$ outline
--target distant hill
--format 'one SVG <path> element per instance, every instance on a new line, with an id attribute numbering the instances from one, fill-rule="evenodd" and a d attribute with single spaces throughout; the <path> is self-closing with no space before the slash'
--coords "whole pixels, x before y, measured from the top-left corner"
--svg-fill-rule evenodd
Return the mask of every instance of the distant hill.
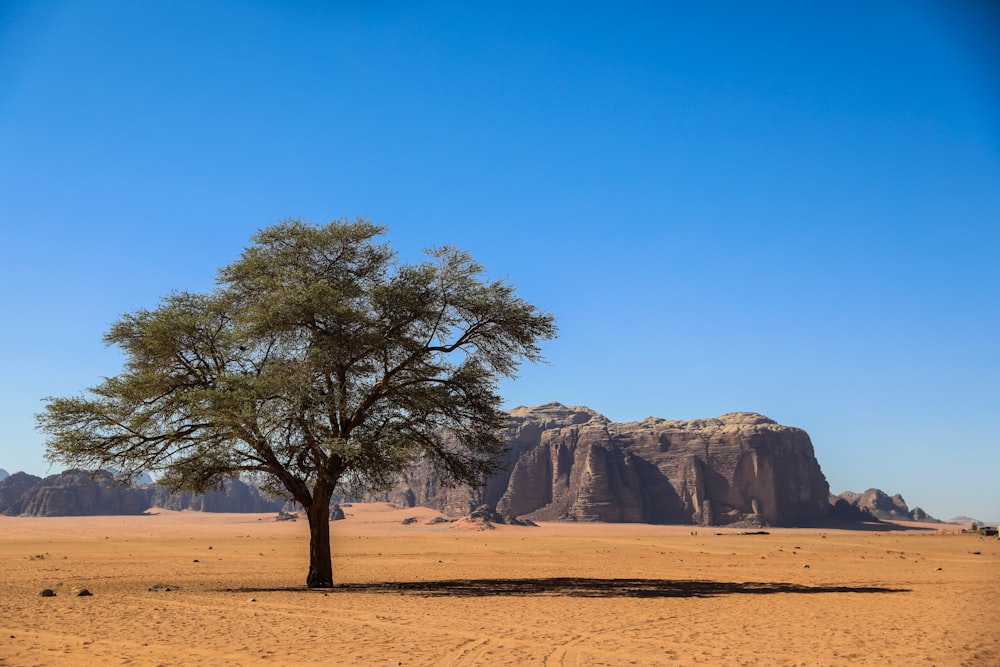
<path id="1" fill-rule="evenodd" d="M 4 479 L 9 476 L 9 474 L 7 470 L 0 468 L 0 482 Z"/>
<path id="2" fill-rule="evenodd" d="M 967 526 L 974 524 L 980 527 L 987 526 L 995 526 L 999 524 L 996 522 L 992 522 L 975 519 L 968 516 L 961 515 L 959 516 L 953 517 L 947 520 L 946 523 Z"/>
<path id="3" fill-rule="evenodd" d="M 831 503 L 835 506 L 850 507 L 862 514 L 866 514 L 880 520 L 895 520 L 933 522 L 938 522 L 918 506 L 910 510 L 900 493 L 892 496 L 877 488 L 871 488 L 862 493 L 845 491 L 837 496 L 831 497 Z"/>
<path id="4" fill-rule="evenodd" d="M 215 512 L 276 512 L 285 507 L 285 500 L 267 497 L 256 488 L 238 480 L 227 481 L 221 490 L 200 494 L 172 492 L 167 488 L 156 484 L 144 484 L 132 486 L 117 485 L 111 473 L 72 470 L 42 478 L 20 472 L 0 480 L 0 515 L 52 516 L 117 515 L 140 514 L 155 506 L 175 510 L 188 509 Z"/>
<path id="5" fill-rule="evenodd" d="M 950 524 L 957 524 L 967 526 L 974 524 L 978 526 L 983 526 L 984 522 L 965 515 L 961 515 L 948 519 L 946 522 Z"/>

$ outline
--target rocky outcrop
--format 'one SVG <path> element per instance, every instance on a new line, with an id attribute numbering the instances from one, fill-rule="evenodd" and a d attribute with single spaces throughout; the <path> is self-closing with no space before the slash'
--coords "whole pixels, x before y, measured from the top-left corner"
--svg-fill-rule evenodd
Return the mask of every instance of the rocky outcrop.
<path id="1" fill-rule="evenodd" d="M 846 491 L 830 499 L 837 504 L 845 504 L 878 519 L 889 520 L 937 521 L 918 506 L 910 510 L 902 496 L 898 494 L 890 496 L 878 488 L 872 488 L 862 493 Z"/>
<path id="2" fill-rule="evenodd" d="M 116 484 L 111 474 L 106 472 L 93 473 L 77 470 L 71 470 L 58 475 L 53 475 L 37 482 L 22 498 L 22 503 L 17 514 L 36 516 L 69 516 L 139 514 L 148 508 L 145 491 Z M 6 487 L 8 479 L 1 483 Z"/>
<path id="3" fill-rule="evenodd" d="M 251 512 L 255 513 L 276 512 L 284 508 L 285 500 L 271 498 L 262 494 L 258 488 L 236 479 L 226 481 L 221 489 L 204 493 L 196 493 L 179 491 L 174 492 L 166 487 L 155 485 L 147 485 L 148 501 L 147 507 L 153 506 L 171 510 L 190 510 L 212 512 L 228 512 L 232 513 Z"/>
<path id="4" fill-rule="evenodd" d="M 386 498 L 401 506 L 424 505 L 458 517 L 485 503 L 500 514 L 536 520 L 562 520 L 699 524 L 704 525 L 796 525 L 821 520 L 829 516 L 828 485 L 817 463 L 809 436 L 800 429 L 784 426 L 756 413 L 732 413 L 713 419 L 682 421 L 648 418 L 642 422 L 616 423 L 589 409 L 552 403 L 534 408 L 513 409 L 506 435 L 509 448 L 506 472 L 491 477 L 481 489 L 443 488 L 429 466 L 417 465 L 405 475 L 398 490 Z"/>
<path id="5" fill-rule="evenodd" d="M 847 522 L 870 522 L 877 523 L 881 521 L 865 509 L 859 508 L 856 504 L 852 504 L 847 500 L 838 496 L 830 495 L 830 517 L 836 521 Z"/>
<path id="6" fill-rule="evenodd" d="M 22 510 L 31 499 L 34 491 L 43 480 L 39 477 L 22 472 L 17 472 L 0 481 L 0 514 L 15 516 L 22 514 Z"/>
<path id="7" fill-rule="evenodd" d="M 155 506 L 166 509 L 220 512 L 269 512 L 281 510 L 286 505 L 284 500 L 271 498 L 261 493 L 256 487 L 237 480 L 227 481 L 221 490 L 201 494 L 177 492 L 156 484 L 129 486 L 118 484 L 110 473 L 73 470 L 43 478 L 19 472 L 0 481 L 0 514 L 10 515 L 45 516 L 118 515 L 140 514 Z"/>
<path id="8" fill-rule="evenodd" d="M 783 425 L 756 413 L 737 412 L 710 419 L 683 421 L 649 418 L 639 422 L 615 423 L 591 409 L 554 404 L 511 410 L 506 436 L 508 447 L 505 471 L 490 478 L 479 488 L 445 486 L 430 466 L 418 462 L 402 476 L 394 491 L 370 499 L 387 500 L 400 507 L 427 506 L 453 517 L 464 517 L 483 505 L 496 515 L 533 520 L 560 520 L 750 526 L 789 526 L 814 524 L 830 518 L 846 520 L 901 519 L 932 520 L 920 508 L 909 510 L 900 495 L 890 497 L 877 489 L 831 497 L 806 431 Z M 223 512 L 276 512 L 287 508 L 285 501 L 265 496 L 254 485 L 235 480 L 226 483 L 222 490 L 206 494 L 176 493 L 154 484 L 130 488 L 114 484 L 110 475 L 72 471 L 43 479 L 19 472 L 0 481 L 0 513 L 11 515 L 135 514 L 153 507 Z"/>

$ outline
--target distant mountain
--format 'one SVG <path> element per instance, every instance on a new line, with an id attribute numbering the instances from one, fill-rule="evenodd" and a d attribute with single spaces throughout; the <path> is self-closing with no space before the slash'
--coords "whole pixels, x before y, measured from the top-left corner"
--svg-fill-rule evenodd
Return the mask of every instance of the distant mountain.
<path id="1" fill-rule="evenodd" d="M 957 524 L 967 526 L 974 524 L 978 526 L 983 526 L 984 522 L 965 515 L 961 515 L 948 519 L 946 522 L 950 524 Z"/>
<path id="2" fill-rule="evenodd" d="M 967 516 L 961 515 L 959 516 L 953 517 L 947 520 L 945 523 L 961 525 L 967 527 L 973 524 L 980 527 L 987 526 L 995 526 L 999 523 L 980 520 Z"/>
<path id="3" fill-rule="evenodd" d="M 0 514 L 8 515 L 45 516 L 120 515 L 140 514 L 155 506 L 177 510 L 189 509 L 214 512 L 276 512 L 284 507 L 286 501 L 265 496 L 257 488 L 236 480 L 227 481 L 221 490 L 200 494 L 172 492 L 165 487 L 155 484 L 128 486 L 116 483 L 114 477 L 106 471 L 93 472 L 71 470 L 43 478 L 20 472 L 0 480 Z"/>
<path id="4" fill-rule="evenodd" d="M 481 488 L 445 487 L 430 466 L 418 462 L 404 473 L 394 491 L 371 498 L 403 506 L 425 505 L 453 516 L 463 516 L 482 504 L 502 515 L 538 520 L 556 520 L 728 525 L 806 526 L 828 521 L 871 522 L 882 520 L 937 521 L 918 506 L 910 509 L 900 494 L 890 496 L 877 488 L 831 496 L 807 433 L 755 413 L 735 412 L 715 418 L 681 421 L 650 417 L 641 422 L 615 423 L 591 409 L 551 403 L 533 408 L 514 408 L 505 435 L 508 450 L 505 471 L 487 479 Z"/>
<path id="5" fill-rule="evenodd" d="M 769 525 L 789 526 L 814 524 L 830 518 L 829 486 L 820 469 L 807 432 L 783 425 L 757 413 L 728 413 L 717 418 L 681 421 L 650 417 L 641 422 L 615 423 L 591 409 L 551 403 L 537 407 L 513 409 L 505 436 L 509 452 L 505 471 L 489 478 L 481 489 L 445 487 L 430 465 L 418 463 L 405 473 L 395 491 L 380 497 L 399 506 L 423 505 L 460 517 L 482 505 L 502 515 L 537 520 L 559 520 L 749 526 Z"/>
<path id="6" fill-rule="evenodd" d="M 841 512 L 849 512 L 845 507 L 853 508 L 860 516 L 865 514 L 876 519 L 885 520 L 901 520 L 931 522 L 938 522 L 919 507 L 909 508 L 900 493 L 892 496 L 877 488 L 871 488 L 862 493 L 846 491 L 830 499 L 835 508 L 840 504 Z"/>
<path id="7" fill-rule="evenodd" d="M 11 515 L 20 515 L 25 504 L 43 479 L 23 472 L 17 472 L 0 481 L 0 514 Z"/>
<path id="8" fill-rule="evenodd" d="M 111 474 L 103 471 L 95 473 L 73 470 L 44 478 L 22 494 L 18 514 L 34 516 L 71 516 L 139 514 L 149 508 L 145 492 L 140 488 L 118 485 Z M 8 480 L 0 481 L 1 486 Z"/>
<path id="9" fill-rule="evenodd" d="M 483 505 L 499 515 L 539 520 L 554 520 L 691 524 L 707 526 L 809 526 L 831 521 L 935 520 L 918 507 L 910 509 L 900 494 L 890 496 L 877 488 L 831 496 L 807 433 L 755 413 L 733 412 L 716 418 L 681 421 L 650 417 L 640 422 L 616 423 L 588 408 L 551 403 L 532 408 L 514 408 L 504 434 L 508 448 L 504 471 L 486 480 L 482 488 L 447 487 L 428 464 L 418 461 L 401 475 L 394 490 L 367 499 L 388 501 L 403 507 L 421 505 L 462 517 Z M 220 512 L 275 512 L 285 508 L 286 501 L 268 496 L 249 480 L 229 480 L 221 490 L 203 494 L 177 493 L 153 483 L 122 486 L 108 473 L 69 471 L 42 479 L 22 472 L 0 478 L 0 514 L 46 516 L 94 514 L 137 514 L 153 507 Z M 958 517 L 952 521 L 968 525 L 973 519 Z"/>
<path id="10" fill-rule="evenodd" d="M 9 476 L 9 474 L 7 470 L 0 468 L 0 482 L 4 479 Z"/>
<path id="11" fill-rule="evenodd" d="M 237 479 L 225 482 L 222 489 L 205 493 L 172 492 L 166 487 L 158 485 L 147 485 L 149 506 L 153 506 L 173 510 L 182 510 L 186 509 L 210 512 L 252 512 L 256 513 L 269 512 L 276 512 L 284 508 L 286 500 L 269 498 L 256 487 Z"/>

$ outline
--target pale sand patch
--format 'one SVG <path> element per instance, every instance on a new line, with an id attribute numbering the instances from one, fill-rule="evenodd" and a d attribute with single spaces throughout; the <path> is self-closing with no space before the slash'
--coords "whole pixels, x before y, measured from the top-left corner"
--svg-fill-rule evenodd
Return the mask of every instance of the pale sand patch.
<path id="1" fill-rule="evenodd" d="M 305 522 L 274 522 L 274 516 L 161 511 L 135 517 L 0 518 L 0 665 L 439 665 L 773 665 L 999 665 L 1000 541 L 958 534 L 958 527 L 927 524 L 928 530 L 888 532 L 773 528 L 768 535 L 738 535 L 736 530 L 632 524 L 545 523 L 538 528 L 499 526 L 493 531 L 473 532 L 426 523 L 440 514 L 425 508 L 394 510 L 383 504 L 343 507 L 348 519 L 333 523 L 336 587 L 332 592 L 303 590 L 309 532 Z M 94 597 L 73 597 L 75 587 L 88 587 Z M 56 598 L 36 597 L 44 586 L 56 589 Z"/>

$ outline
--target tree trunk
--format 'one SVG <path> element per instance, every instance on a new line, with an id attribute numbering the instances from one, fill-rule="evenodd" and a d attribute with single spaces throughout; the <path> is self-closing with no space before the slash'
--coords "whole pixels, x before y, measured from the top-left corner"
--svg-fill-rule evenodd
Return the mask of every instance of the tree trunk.
<path id="1" fill-rule="evenodd" d="M 313 492 L 311 503 L 305 508 L 309 523 L 310 533 L 310 560 L 309 571 L 306 584 L 310 588 L 329 588 L 333 586 L 333 581 L 329 515 L 332 492 L 317 487 Z"/>

